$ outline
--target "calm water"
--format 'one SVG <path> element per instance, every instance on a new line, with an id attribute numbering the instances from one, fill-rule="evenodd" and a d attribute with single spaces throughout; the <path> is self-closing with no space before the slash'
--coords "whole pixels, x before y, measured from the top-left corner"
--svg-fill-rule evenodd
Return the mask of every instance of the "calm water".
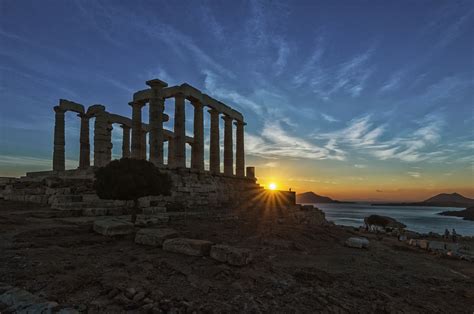
<path id="1" fill-rule="evenodd" d="M 454 228 L 458 234 L 474 236 L 474 221 L 461 220 L 463 218 L 437 215 L 437 213 L 450 210 L 461 210 L 460 208 L 436 207 L 427 207 L 421 206 L 417 207 L 403 206 L 371 206 L 371 204 L 359 203 L 353 204 L 313 204 L 317 207 L 324 211 L 328 220 L 340 225 L 355 226 L 359 226 L 363 225 L 363 218 L 373 214 L 383 215 L 391 217 L 407 225 L 407 229 L 422 233 L 434 232 L 443 234 L 446 227 L 451 231 Z"/>

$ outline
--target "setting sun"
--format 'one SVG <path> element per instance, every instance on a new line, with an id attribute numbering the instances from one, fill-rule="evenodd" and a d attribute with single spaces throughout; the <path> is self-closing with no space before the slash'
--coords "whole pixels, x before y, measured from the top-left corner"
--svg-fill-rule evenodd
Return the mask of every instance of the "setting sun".
<path id="1" fill-rule="evenodd" d="M 275 183 L 270 183 L 269 185 L 269 189 L 272 190 L 276 190 L 277 186 Z"/>

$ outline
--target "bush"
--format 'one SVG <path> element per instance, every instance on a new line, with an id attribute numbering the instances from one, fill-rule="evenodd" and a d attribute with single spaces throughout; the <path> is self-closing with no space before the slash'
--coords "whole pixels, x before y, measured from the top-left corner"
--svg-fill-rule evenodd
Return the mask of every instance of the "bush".
<path id="1" fill-rule="evenodd" d="M 124 158 L 119 160 L 115 160 L 111 162 L 106 166 L 96 170 L 95 175 L 94 188 L 97 194 L 101 199 L 122 200 L 134 200 L 134 209 L 132 217 L 132 222 L 136 221 L 136 214 L 138 207 L 138 199 L 141 197 L 159 195 L 170 195 L 171 186 L 172 184 L 170 176 L 166 173 L 163 173 L 149 161 Z"/>

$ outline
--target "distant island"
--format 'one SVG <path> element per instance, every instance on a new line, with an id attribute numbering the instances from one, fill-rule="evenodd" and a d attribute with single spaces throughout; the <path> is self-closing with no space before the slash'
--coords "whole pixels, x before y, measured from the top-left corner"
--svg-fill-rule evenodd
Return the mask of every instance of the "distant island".
<path id="1" fill-rule="evenodd" d="M 319 195 L 311 191 L 309 192 L 301 193 L 296 195 L 296 199 L 297 203 L 303 204 L 306 203 L 320 203 L 318 204 L 327 203 L 354 203 L 352 202 L 345 202 L 331 199 L 330 197 Z"/>
<path id="2" fill-rule="evenodd" d="M 447 211 L 438 213 L 439 215 L 450 216 L 461 217 L 465 220 L 467 220 L 474 221 L 474 207 L 470 207 L 468 208 L 463 210 L 457 211 Z"/>
<path id="3" fill-rule="evenodd" d="M 450 194 L 446 193 L 442 193 L 420 202 L 404 203 L 392 203 L 372 204 L 372 206 L 422 206 L 445 207 L 459 207 L 461 208 L 474 207 L 474 199 L 467 198 L 458 193 L 452 193 Z"/>

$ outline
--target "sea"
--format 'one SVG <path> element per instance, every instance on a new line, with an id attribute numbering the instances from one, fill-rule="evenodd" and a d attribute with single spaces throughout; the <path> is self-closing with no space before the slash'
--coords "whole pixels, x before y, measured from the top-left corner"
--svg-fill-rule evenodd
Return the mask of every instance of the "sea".
<path id="1" fill-rule="evenodd" d="M 463 210 L 462 208 L 440 207 L 412 206 L 388 206 L 372 205 L 369 203 L 344 203 L 340 204 L 334 203 L 329 204 L 312 204 L 326 213 L 326 219 L 340 225 L 351 226 L 358 227 L 364 225 L 364 218 L 373 214 L 388 216 L 407 225 L 407 229 L 421 233 L 426 233 L 433 232 L 443 234 L 446 228 L 451 232 L 454 228 L 458 234 L 469 236 L 474 236 L 474 221 L 463 220 L 461 217 L 455 217 L 438 215 L 438 212 Z"/>

